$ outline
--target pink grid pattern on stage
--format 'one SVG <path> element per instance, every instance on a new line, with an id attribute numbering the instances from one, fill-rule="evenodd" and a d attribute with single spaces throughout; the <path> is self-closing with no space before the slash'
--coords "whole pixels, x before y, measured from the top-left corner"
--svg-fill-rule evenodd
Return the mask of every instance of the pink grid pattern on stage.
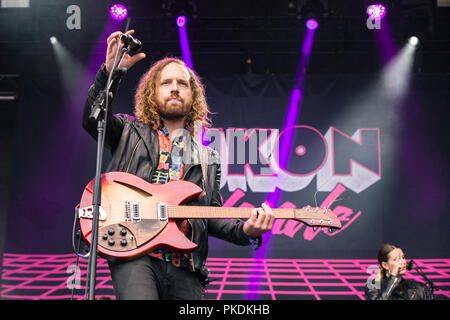
<path id="1" fill-rule="evenodd" d="M 244 299 L 251 294 L 259 299 L 275 300 L 296 299 L 323 300 L 330 299 L 364 299 L 364 288 L 373 268 L 377 266 L 377 260 L 345 259 L 263 259 L 241 258 L 208 258 L 207 263 L 212 281 L 207 288 L 205 298 L 211 300 Z M 35 300 L 52 299 L 71 299 L 72 295 L 71 287 L 75 286 L 73 299 L 84 299 L 84 288 L 87 265 L 87 259 L 79 259 L 79 277 L 77 282 L 75 263 L 77 258 L 74 254 L 48 255 L 5 254 L 3 257 L 1 298 L 6 299 L 31 299 Z M 422 268 L 427 276 L 440 290 L 435 292 L 436 299 L 450 299 L 450 259 L 413 259 Z M 114 298 L 112 284 L 106 260 L 98 258 L 96 298 Z M 411 278 L 423 282 L 421 277 L 414 270 L 407 273 L 406 278 Z"/>

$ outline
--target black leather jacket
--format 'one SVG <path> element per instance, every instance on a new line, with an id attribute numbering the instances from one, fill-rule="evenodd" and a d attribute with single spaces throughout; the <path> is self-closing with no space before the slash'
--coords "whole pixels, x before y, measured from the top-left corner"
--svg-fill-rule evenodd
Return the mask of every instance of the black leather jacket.
<path id="1" fill-rule="evenodd" d="M 112 151 L 112 158 L 105 172 L 118 171 L 129 172 L 150 182 L 154 172 L 159 162 L 159 142 L 157 133 L 145 124 L 128 115 L 122 114 L 113 115 L 111 111 L 107 116 L 107 125 L 104 145 Z M 235 219 L 231 220 L 225 219 L 189 219 L 191 227 L 191 240 L 198 245 L 192 256 L 195 269 L 207 277 L 207 271 L 205 264 L 208 252 L 208 234 L 238 245 L 249 245 L 253 243 L 243 231 L 243 221 Z M 208 166 L 206 186 L 206 194 L 202 199 L 191 201 L 189 205 L 221 206 L 220 187 L 220 160 L 218 154 L 209 148 L 208 157 Z M 95 83 L 90 88 L 84 110 L 82 127 L 96 140 L 97 134 L 97 123 L 89 120 L 92 106 L 100 90 L 104 89 L 107 79 L 104 64 L 96 74 Z M 196 143 L 192 143 L 192 162 L 184 166 L 184 179 L 202 187 L 202 171 Z M 110 88 L 114 95 L 117 90 L 118 82 Z M 261 243 L 263 237 L 259 237 L 257 242 Z"/>
<path id="2" fill-rule="evenodd" d="M 377 288 L 375 281 L 370 285 L 366 286 L 365 291 L 365 296 L 366 300 L 433 300 L 434 297 L 430 289 L 424 284 L 411 279 L 398 278 L 394 276 L 390 276 L 389 278 L 385 278 L 380 281 Z"/>

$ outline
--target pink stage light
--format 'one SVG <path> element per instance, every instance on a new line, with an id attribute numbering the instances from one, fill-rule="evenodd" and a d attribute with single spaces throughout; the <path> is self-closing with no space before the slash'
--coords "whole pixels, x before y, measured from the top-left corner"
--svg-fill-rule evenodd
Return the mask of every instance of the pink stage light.
<path id="1" fill-rule="evenodd" d="M 120 4 L 114 4 L 110 9 L 110 13 L 111 17 L 115 20 L 124 20 L 127 16 L 127 10 L 125 6 Z"/>
<path id="2" fill-rule="evenodd" d="M 313 19 L 308 19 L 306 22 L 306 27 L 311 30 L 313 30 L 317 29 L 318 25 L 318 24 L 317 20 Z"/>
<path id="3" fill-rule="evenodd" d="M 177 25 L 178 27 L 182 27 L 185 26 L 185 25 L 187 21 L 186 17 L 184 16 L 179 16 L 177 19 Z"/>
<path id="4" fill-rule="evenodd" d="M 386 8 L 381 4 L 372 4 L 374 5 L 370 5 L 367 9 L 367 14 L 374 19 L 381 19 L 385 16 L 386 12 Z"/>

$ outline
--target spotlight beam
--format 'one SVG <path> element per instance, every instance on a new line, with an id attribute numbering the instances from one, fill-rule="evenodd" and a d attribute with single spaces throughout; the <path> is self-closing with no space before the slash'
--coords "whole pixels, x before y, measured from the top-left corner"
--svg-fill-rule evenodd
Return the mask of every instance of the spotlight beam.
<path id="1" fill-rule="evenodd" d="M 82 75 L 86 71 L 82 65 L 64 45 L 58 41 L 56 37 L 52 36 L 50 39 L 53 49 L 57 63 L 57 68 L 60 74 L 61 78 L 61 83 L 65 94 L 69 97 L 76 89 L 76 87 Z"/>
<path id="2" fill-rule="evenodd" d="M 315 29 L 317 28 L 318 24 L 313 28 L 307 28 L 302 46 L 300 59 L 294 86 L 290 96 L 290 100 L 284 120 L 283 130 L 296 125 L 301 111 L 301 105 L 303 90 L 303 83 L 311 52 L 314 39 Z M 283 168 L 288 168 L 292 143 L 294 137 L 287 134 L 283 144 L 282 142 L 279 149 L 279 162 Z M 274 192 L 268 196 L 267 200 L 277 207 L 280 196 L 280 192 Z"/>
<path id="3" fill-rule="evenodd" d="M 418 47 L 411 45 L 407 42 L 384 66 L 377 77 L 369 84 L 365 90 L 361 90 L 348 105 L 342 108 L 343 112 L 337 117 L 333 119 L 336 127 L 347 127 L 355 123 L 355 115 L 361 119 L 370 118 L 373 126 L 380 126 L 384 128 L 384 133 L 385 137 L 392 136 L 388 139 L 385 139 L 384 148 L 386 154 L 395 154 L 397 131 L 401 122 L 401 107 L 409 93 L 414 61 L 415 52 Z M 380 112 L 374 115 L 374 110 L 378 110 Z"/>
<path id="4" fill-rule="evenodd" d="M 291 92 L 289 102 L 283 124 L 283 131 L 296 125 L 301 111 L 301 105 L 303 93 L 303 84 L 312 48 L 315 31 L 318 26 L 318 22 L 314 20 L 307 25 L 305 35 L 302 46 L 299 64 L 295 81 L 294 86 Z M 278 172 L 282 169 L 288 167 L 294 138 L 293 130 L 285 133 L 283 139 L 280 143 L 278 156 L 279 158 L 277 162 L 279 163 L 281 168 L 276 171 Z M 254 255 L 255 258 L 264 258 L 271 250 L 270 233 L 263 234 L 263 243 L 261 247 Z M 275 187 L 273 192 L 268 194 L 266 198 L 266 202 L 275 207 L 279 207 L 279 203 L 282 191 L 279 188 Z M 252 300 L 259 298 L 257 293 L 251 293 L 247 295 L 247 299 Z M 257 285 L 250 283 L 249 285 L 250 291 L 257 290 Z M 283 175 L 279 173 L 277 179 L 282 179 Z M 277 180 L 274 185 L 280 185 Z"/>
<path id="5" fill-rule="evenodd" d="M 177 25 L 179 30 L 179 34 L 180 44 L 182 55 L 184 61 L 189 68 L 194 69 L 191 54 L 187 32 L 186 27 L 187 22 L 187 18 L 184 16 L 179 16 L 177 19 Z"/>

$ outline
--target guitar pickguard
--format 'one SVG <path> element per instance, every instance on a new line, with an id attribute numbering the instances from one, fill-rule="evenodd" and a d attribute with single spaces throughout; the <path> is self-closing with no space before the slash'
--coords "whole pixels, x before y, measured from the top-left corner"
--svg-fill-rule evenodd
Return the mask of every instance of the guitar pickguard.
<path id="1" fill-rule="evenodd" d="M 105 248 L 110 250 L 124 252 L 135 249 L 150 241 L 162 231 L 166 226 L 168 222 L 155 219 L 143 219 L 137 222 L 131 221 L 124 221 L 117 224 L 109 225 L 102 227 L 99 231 L 99 238 L 98 243 Z"/>

